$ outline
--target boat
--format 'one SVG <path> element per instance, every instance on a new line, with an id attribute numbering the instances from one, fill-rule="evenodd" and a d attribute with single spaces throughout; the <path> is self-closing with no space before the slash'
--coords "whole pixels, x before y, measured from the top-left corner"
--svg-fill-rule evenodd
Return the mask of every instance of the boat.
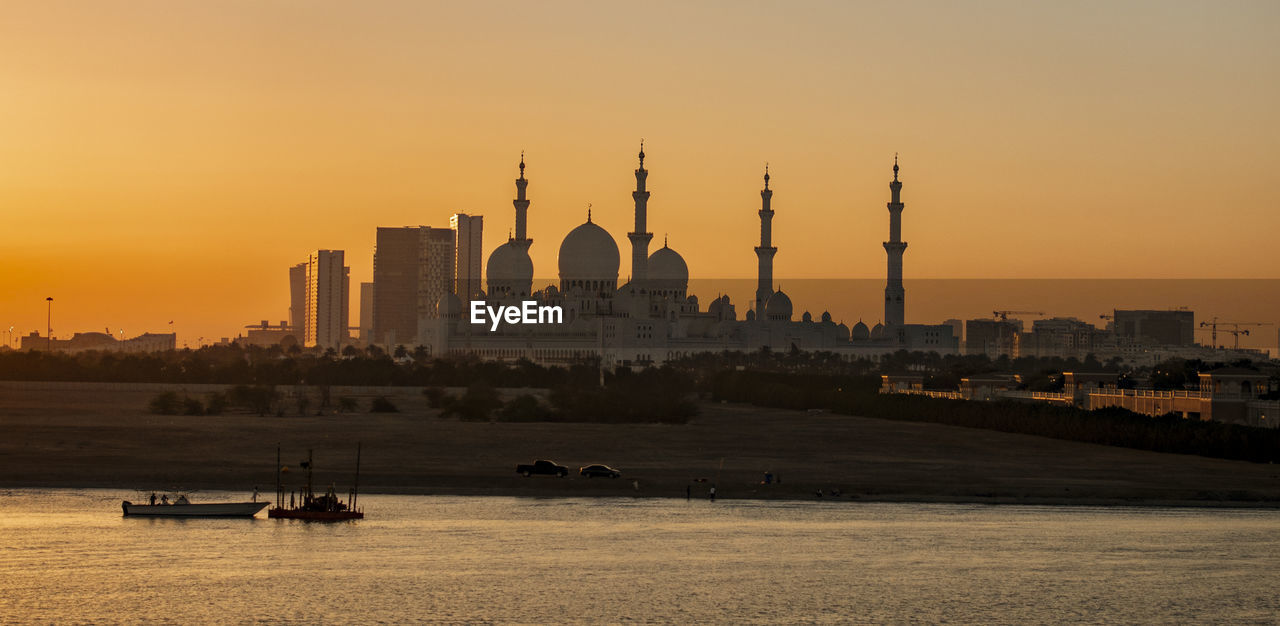
<path id="1" fill-rule="evenodd" d="M 312 478 L 313 462 L 312 451 L 308 450 L 308 459 L 300 464 L 308 470 L 306 486 L 298 492 L 289 491 L 288 496 L 289 504 L 285 507 L 285 489 L 281 480 L 284 469 L 280 462 L 280 452 L 278 447 L 277 454 L 277 485 L 275 506 L 268 510 L 268 517 L 275 519 L 294 519 L 312 521 L 340 521 L 364 519 L 364 512 L 357 507 L 359 472 L 361 448 L 359 443 L 357 447 L 355 481 L 346 501 L 338 497 L 332 484 L 323 495 L 316 496 L 312 489 Z"/>
<path id="2" fill-rule="evenodd" d="M 158 504 L 135 504 L 127 500 L 122 502 L 123 516 L 171 517 L 253 517 L 264 508 L 268 506 L 269 502 L 231 502 L 209 503 L 193 503 L 184 495 L 180 495 L 172 502 L 165 501 Z"/>

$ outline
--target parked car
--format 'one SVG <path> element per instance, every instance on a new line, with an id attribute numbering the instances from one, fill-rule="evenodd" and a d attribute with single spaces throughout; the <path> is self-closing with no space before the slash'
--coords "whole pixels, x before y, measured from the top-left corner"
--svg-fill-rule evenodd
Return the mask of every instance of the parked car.
<path id="1" fill-rule="evenodd" d="M 588 478 L 599 477 L 618 478 L 621 476 L 621 472 L 606 465 L 600 464 L 594 464 L 581 467 L 579 471 L 580 475 Z"/>
<path id="2" fill-rule="evenodd" d="M 526 477 L 536 474 L 545 475 L 555 475 L 561 477 L 567 476 L 569 469 L 565 466 L 559 465 L 549 460 L 538 460 L 531 464 L 523 464 L 517 465 L 516 472 Z"/>

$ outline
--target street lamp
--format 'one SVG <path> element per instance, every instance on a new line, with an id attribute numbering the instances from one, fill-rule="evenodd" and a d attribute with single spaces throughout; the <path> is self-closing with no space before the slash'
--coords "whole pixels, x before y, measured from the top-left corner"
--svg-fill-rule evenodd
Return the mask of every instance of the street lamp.
<path id="1" fill-rule="evenodd" d="M 52 297 L 46 297 L 47 305 L 47 339 L 48 351 L 52 353 L 51 319 L 51 307 L 53 299 Z"/>

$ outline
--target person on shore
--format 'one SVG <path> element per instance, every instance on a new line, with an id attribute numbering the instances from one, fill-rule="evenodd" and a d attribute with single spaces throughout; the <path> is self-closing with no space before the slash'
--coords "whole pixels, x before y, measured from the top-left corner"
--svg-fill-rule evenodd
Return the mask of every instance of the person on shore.
<path id="1" fill-rule="evenodd" d="M 167 505 L 169 504 L 167 494 L 163 494 L 161 497 L 161 504 L 163 505 Z"/>
<path id="2" fill-rule="evenodd" d="M 716 498 L 716 487 L 712 484 L 709 491 L 709 498 L 711 502 L 714 502 Z"/>
<path id="3" fill-rule="evenodd" d="M 259 490 L 257 486 L 255 486 L 254 489 L 252 496 L 252 501 L 256 503 L 258 499 L 259 495 Z"/>
<path id="4" fill-rule="evenodd" d="M 686 485 L 686 500 L 689 501 L 691 500 L 691 487 L 690 485 Z"/>
<path id="5" fill-rule="evenodd" d="M 150 505 L 153 506 L 156 504 L 156 495 L 153 491 L 150 496 Z"/>

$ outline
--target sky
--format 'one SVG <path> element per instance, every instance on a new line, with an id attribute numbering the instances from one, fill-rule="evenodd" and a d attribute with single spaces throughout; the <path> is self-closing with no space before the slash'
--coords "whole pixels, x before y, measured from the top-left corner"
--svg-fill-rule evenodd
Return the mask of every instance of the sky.
<path id="1" fill-rule="evenodd" d="M 46 297 L 54 297 L 55 336 L 90 330 L 180 332 L 180 341 L 234 336 L 245 323 L 287 318 L 287 268 L 319 248 L 345 250 L 354 283 L 370 280 L 376 226 L 445 225 L 454 211 L 485 215 L 485 255 L 507 238 L 520 153 L 526 151 L 534 273 L 554 280 L 558 243 L 588 210 L 620 243 L 626 278 L 636 151 L 644 138 L 655 250 L 666 235 L 697 278 L 750 278 L 755 274 L 761 178 L 766 161 L 772 175 L 776 277 L 787 278 L 875 278 L 884 276 L 888 186 L 895 152 L 902 166 L 907 278 L 1278 278 L 1275 242 L 1280 229 L 1280 43 L 1280 4 L 1273 2 L 645 2 L 99 2 L 13 1 L 0 12 L 0 324 L 21 334 L 46 327 Z"/>

